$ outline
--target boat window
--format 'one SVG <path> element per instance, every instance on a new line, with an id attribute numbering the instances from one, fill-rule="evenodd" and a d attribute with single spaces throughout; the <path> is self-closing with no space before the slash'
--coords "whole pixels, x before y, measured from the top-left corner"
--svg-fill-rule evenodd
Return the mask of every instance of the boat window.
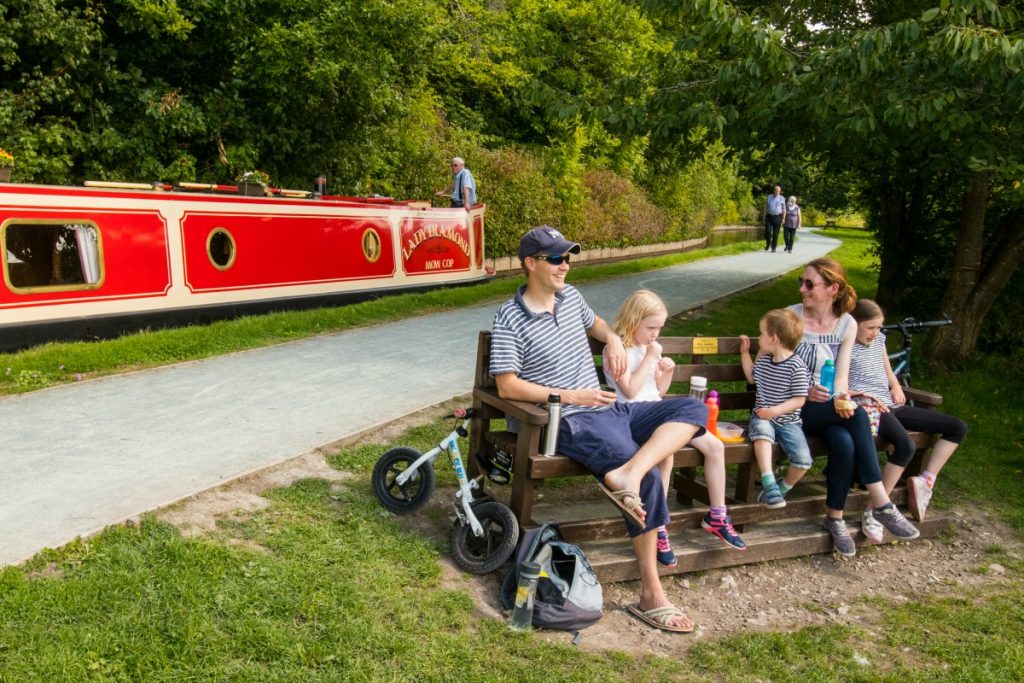
<path id="1" fill-rule="evenodd" d="M 212 264 L 217 268 L 221 270 L 228 270 L 233 264 L 236 256 L 235 243 L 233 237 L 226 229 L 218 227 L 211 231 L 207 241 L 207 247 L 208 255 Z"/>
<path id="2" fill-rule="evenodd" d="M 102 253 L 99 229 L 94 224 L 83 222 L 47 221 L 21 221 L 13 219 L 4 223 L 0 229 L 4 258 L 4 277 L 11 290 L 22 294 L 40 290 L 55 291 L 97 288 L 102 282 Z"/>

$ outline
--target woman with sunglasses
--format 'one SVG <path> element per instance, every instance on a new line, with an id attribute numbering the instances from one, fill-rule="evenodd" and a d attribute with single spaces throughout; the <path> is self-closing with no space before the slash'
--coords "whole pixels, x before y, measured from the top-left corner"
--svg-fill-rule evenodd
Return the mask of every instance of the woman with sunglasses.
<path id="1" fill-rule="evenodd" d="M 856 547 L 843 519 L 848 493 L 855 479 L 867 488 L 876 519 L 898 539 L 911 540 L 919 536 L 919 532 L 892 504 L 883 486 L 878 458 L 866 411 L 849 399 L 848 378 L 852 351 L 856 339 L 857 323 L 850 314 L 857 300 L 856 291 L 846 281 L 844 268 L 833 259 L 819 258 L 807 264 L 798 282 L 802 303 L 791 306 L 803 320 L 804 335 L 795 352 L 806 364 L 811 374 L 811 385 L 801 414 L 805 434 L 823 439 L 828 446 L 827 486 L 825 527 L 832 536 L 836 553 L 848 558 L 856 555 Z M 821 384 L 821 370 L 829 359 L 836 365 L 833 392 Z M 788 486 L 784 479 L 779 488 Z"/>

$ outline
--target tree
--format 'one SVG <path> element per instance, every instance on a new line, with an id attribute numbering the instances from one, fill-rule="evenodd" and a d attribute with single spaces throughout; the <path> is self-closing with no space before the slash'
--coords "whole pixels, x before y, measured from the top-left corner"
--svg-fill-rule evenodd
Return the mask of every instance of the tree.
<path id="1" fill-rule="evenodd" d="M 922 2 L 858 4 L 858 14 L 838 11 L 834 2 L 746 3 L 743 9 L 719 0 L 692 0 L 682 3 L 680 32 L 690 33 L 676 47 L 699 56 L 683 70 L 665 74 L 659 94 L 648 103 L 653 133 L 675 139 L 697 129 L 720 135 L 728 144 L 765 150 L 780 140 L 818 159 L 824 168 L 857 177 L 880 239 L 879 299 L 898 309 L 902 284 L 933 234 L 927 217 L 956 215 L 955 236 L 945 261 L 945 273 L 928 273 L 934 286 L 948 278 L 941 306 L 955 315 L 956 324 L 930 340 L 932 359 L 947 363 L 973 354 L 985 316 L 1024 257 L 1020 180 L 1024 175 L 1024 118 L 1024 27 L 1017 4 L 1001 5 L 991 0 L 943 0 L 933 8 Z M 996 217 L 989 210 L 995 196 L 1000 202 Z"/>

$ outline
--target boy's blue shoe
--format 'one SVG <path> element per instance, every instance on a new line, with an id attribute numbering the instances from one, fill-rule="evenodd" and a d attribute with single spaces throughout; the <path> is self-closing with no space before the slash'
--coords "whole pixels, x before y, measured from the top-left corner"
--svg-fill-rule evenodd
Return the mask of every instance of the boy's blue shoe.
<path id="1" fill-rule="evenodd" d="M 746 544 L 731 525 L 731 517 L 727 516 L 719 518 L 713 518 L 709 512 L 702 521 L 701 525 L 704 530 L 715 535 L 732 548 L 738 550 L 746 550 Z"/>
<path id="2" fill-rule="evenodd" d="M 771 484 L 765 485 L 758 497 L 758 501 L 763 503 L 767 507 L 772 509 L 785 507 L 786 503 L 785 499 L 781 492 L 780 488 L 776 482 L 772 482 Z"/>

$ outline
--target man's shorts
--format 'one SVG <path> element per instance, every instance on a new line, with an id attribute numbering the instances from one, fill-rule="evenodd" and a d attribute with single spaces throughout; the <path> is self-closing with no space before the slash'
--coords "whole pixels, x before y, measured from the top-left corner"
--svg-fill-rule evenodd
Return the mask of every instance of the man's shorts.
<path id="1" fill-rule="evenodd" d="M 600 480 L 609 472 L 625 464 L 662 424 L 676 422 L 690 424 L 702 429 L 707 420 L 707 409 L 705 405 L 687 396 L 659 401 L 627 403 L 617 402 L 605 410 L 576 413 L 562 419 L 559 430 L 558 451 L 581 463 Z M 627 524 L 628 533 L 633 537 L 668 523 L 668 506 L 659 469 L 655 467 L 644 476 L 638 492 L 646 509 L 645 526 L 642 530 L 631 524 Z"/>

